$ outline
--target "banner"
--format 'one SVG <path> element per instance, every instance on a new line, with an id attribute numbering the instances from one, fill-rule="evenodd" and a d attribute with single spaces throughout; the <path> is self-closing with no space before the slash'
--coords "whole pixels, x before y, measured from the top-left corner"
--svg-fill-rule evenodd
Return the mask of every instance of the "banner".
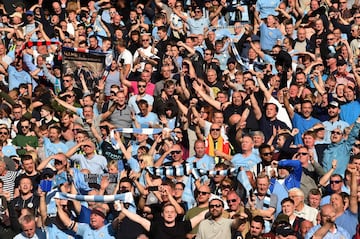
<path id="1" fill-rule="evenodd" d="M 70 48 L 62 47 L 62 53 L 63 65 L 62 63 L 63 70 L 63 74 L 74 74 L 75 83 L 78 88 L 83 89 L 80 78 L 84 78 L 86 84 L 89 90 L 94 89 L 98 82 L 104 74 L 105 66 L 105 58 L 107 54 L 99 51 L 95 51 L 82 48 Z"/>

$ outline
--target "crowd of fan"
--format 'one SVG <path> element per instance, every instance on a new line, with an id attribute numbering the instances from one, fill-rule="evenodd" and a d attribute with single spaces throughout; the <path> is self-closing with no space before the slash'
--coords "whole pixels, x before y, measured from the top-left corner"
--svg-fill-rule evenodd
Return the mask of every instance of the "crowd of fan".
<path id="1" fill-rule="evenodd" d="M 32 5 L 11 0 L 0 5 L 0 98 L 0 238 L 132 238 L 187 239 L 334 238 L 360 238 L 359 220 L 360 184 L 360 61 L 360 3 L 356 0 L 275 0 L 269 1 L 207 0 L 203 1 L 161 0 L 112 1 L 108 0 L 78 2 L 64 0 L 45 3 L 41 0 Z M 88 63 L 77 61 L 73 67 L 62 63 L 62 49 L 83 48 L 106 55 L 112 61 L 99 73 Z M 116 202 L 106 200 L 100 195 L 130 195 L 135 201 Z M 67 199 L 67 194 L 95 196 L 97 201 Z M 109 73 L 103 76 L 105 68 Z"/>

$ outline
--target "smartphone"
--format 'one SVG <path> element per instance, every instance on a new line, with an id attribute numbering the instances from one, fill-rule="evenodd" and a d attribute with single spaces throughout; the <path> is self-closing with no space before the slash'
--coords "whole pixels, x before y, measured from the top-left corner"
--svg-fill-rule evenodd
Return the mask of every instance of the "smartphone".
<path id="1" fill-rule="evenodd" d="M 159 191 L 159 187 L 157 186 L 149 186 L 148 189 L 148 191 Z"/>

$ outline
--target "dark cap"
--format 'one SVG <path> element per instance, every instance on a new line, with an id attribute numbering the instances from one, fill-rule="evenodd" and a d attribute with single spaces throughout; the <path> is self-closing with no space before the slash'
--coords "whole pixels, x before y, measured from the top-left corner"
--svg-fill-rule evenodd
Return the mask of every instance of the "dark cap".
<path id="1" fill-rule="evenodd" d="M 106 214 L 105 210 L 99 207 L 97 207 L 91 210 L 91 214 L 95 214 L 100 216 L 105 219 L 106 218 Z"/>
<path id="2" fill-rule="evenodd" d="M 329 53 L 326 57 L 326 59 L 335 58 L 337 57 L 336 54 L 337 53 Z"/>
<path id="3" fill-rule="evenodd" d="M 27 12 L 26 10 L 26 15 L 32 15 L 33 17 L 34 13 L 34 12 L 30 10 L 28 10 Z"/>
<path id="4" fill-rule="evenodd" d="M 338 59 L 337 62 L 336 66 L 337 65 L 338 66 L 342 66 L 348 63 L 346 61 L 342 59 Z"/>
<path id="5" fill-rule="evenodd" d="M 44 178 L 45 175 L 50 175 L 48 176 L 53 177 L 55 175 L 55 171 L 50 168 L 44 168 L 41 173 L 41 178 Z"/>
<path id="6" fill-rule="evenodd" d="M 284 225 L 280 224 L 277 228 L 276 226 L 276 235 L 280 235 L 286 237 L 290 235 L 295 235 L 295 233 L 293 229 L 292 229 L 290 225 Z"/>
<path id="7" fill-rule="evenodd" d="M 285 214 L 281 213 L 276 217 L 276 218 L 274 222 L 275 224 L 279 224 L 285 222 L 285 223 L 289 223 L 289 216 Z"/>
<path id="8" fill-rule="evenodd" d="M 339 108 L 339 103 L 335 101 L 331 101 L 328 106 L 330 107 L 334 107 Z"/>
<path id="9" fill-rule="evenodd" d="M 230 58 L 227 60 L 227 64 L 233 63 L 234 65 L 236 62 L 237 61 L 233 58 Z"/>
<path id="10" fill-rule="evenodd" d="M 61 70 L 61 66 L 59 65 L 55 65 L 51 68 L 54 70 L 57 69 Z"/>

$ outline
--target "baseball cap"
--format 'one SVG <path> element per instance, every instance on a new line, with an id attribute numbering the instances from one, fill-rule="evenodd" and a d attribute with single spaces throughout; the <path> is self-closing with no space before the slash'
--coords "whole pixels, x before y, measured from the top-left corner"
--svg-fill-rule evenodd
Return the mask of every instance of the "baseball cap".
<path id="1" fill-rule="evenodd" d="M 233 58 L 230 58 L 227 60 L 227 64 L 233 63 L 234 65 L 236 62 L 237 61 Z"/>
<path id="2" fill-rule="evenodd" d="M 338 63 L 335 65 L 340 66 L 347 64 L 347 62 L 346 61 L 342 59 L 338 59 L 337 62 Z"/>
<path id="3" fill-rule="evenodd" d="M 27 12 L 26 10 L 26 15 L 32 15 L 33 17 L 34 13 L 34 12 L 30 10 L 28 10 Z"/>
<path id="4" fill-rule="evenodd" d="M 335 58 L 336 58 L 336 53 L 329 53 L 326 57 L 326 59 Z"/>
<path id="5" fill-rule="evenodd" d="M 100 216 L 105 219 L 106 217 L 106 213 L 104 209 L 99 207 L 95 207 L 97 208 L 93 208 L 91 211 L 91 214 L 95 214 Z"/>
<path id="6" fill-rule="evenodd" d="M 329 107 L 334 107 L 338 108 L 339 107 L 339 103 L 335 101 L 331 101 L 329 104 Z"/>
<path id="7" fill-rule="evenodd" d="M 281 224 L 276 228 L 275 233 L 276 231 L 276 235 L 280 235 L 286 237 L 290 235 L 295 235 L 295 233 L 293 229 L 292 229 L 290 225 L 283 225 Z"/>

